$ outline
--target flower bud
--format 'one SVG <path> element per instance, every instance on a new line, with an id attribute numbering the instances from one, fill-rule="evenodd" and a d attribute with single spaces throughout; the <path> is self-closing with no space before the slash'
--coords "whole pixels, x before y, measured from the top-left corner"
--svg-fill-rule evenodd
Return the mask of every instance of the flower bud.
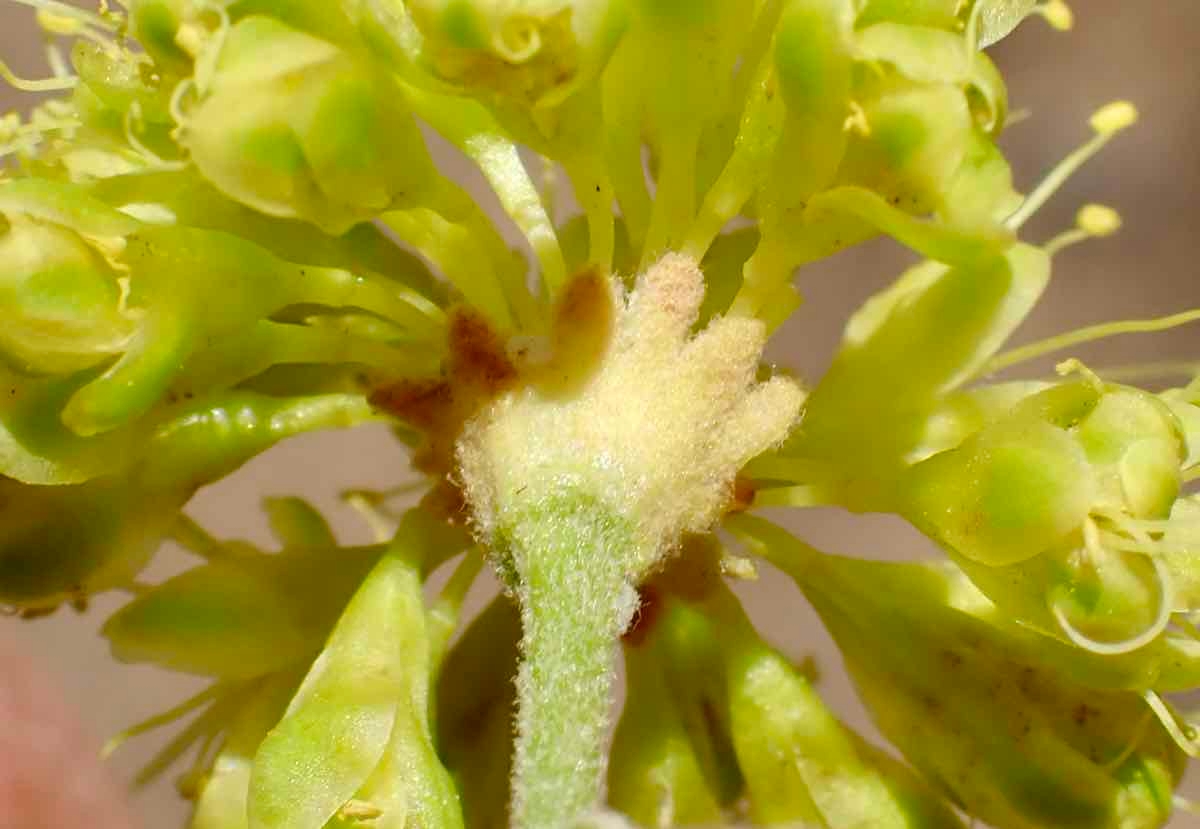
<path id="1" fill-rule="evenodd" d="M 648 826 L 690 825 L 714 820 L 740 796 L 754 825 L 814 825 L 834 827 L 896 829 L 962 829 L 952 810 L 911 771 L 871 746 L 833 717 L 802 672 L 761 639 L 720 577 L 719 550 L 701 543 L 687 546 L 682 556 L 644 588 L 642 614 L 625 640 L 630 691 L 615 743 L 609 785 L 613 805 Z"/>
<path id="2" fill-rule="evenodd" d="M 1013 240 L 1002 224 L 1020 202 L 1007 164 L 993 143 L 1006 118 L 1007 94 L 1000 74 L 957 24 L 941 28 L 897 22 L 922 3 L 864 13 L 869 26 L 853 19 L 854 4 L 837 0 L 799 0 L 784 7 L 776 39 L 776 74 L 766 84 L 778 83 L 786 112 L 782 116 L 770 93 L 750 100 L 734 156 L 741 165 L 769 165 L 759 178 L 755 203 L 763 241 L 746 266 L 745 283 L 733 309 L 762 317 L 788 293 L 785 280 L 795 266 L 818 260 L 883 231 L 931 259 L 958 265 L 978 265 L 1003 253 Z M 795 157 L 810 159 L 803 165 L 794 165 Z M 933 223 L 915 218 L 932 213 Z"/>
<path id="3" fill-rule="evenodd" d="M 357 40 L 357 33 L 338 3 L 314 2 L 310 0 L 244 0 L 218 8 L 199 0 L 123 0 L 129 9 L 130 27 L 135 38 L 161 71 L 183 78 L 205 70 L 196 64 L 215 37 L 219 39 L 225 26 L 249 16 L 267 16 L 287 25 L 336 42 L 351 44 Z M 200 77 L 199 81 L 202 86 L 207 79 Z"/>
<path id="4" fill-rule="evenodd" d="M 727 681 L 730 728 L 740 765 L 746 779 L 752 817 L 764 825 L 793 825 L 800 821 L 847 828 L 961 829 L 962 825 L 949 805 L 912 771 L 889 757 L 842 724 L 827 709 L 809 682 L 792 664 L 759 638 L 730 593 L 716 596 L 718 625 L 713 632 L 721 641 Z"/>
<path id="5" fill-rule="evenodd" d="M 135 327 L 134 318 L 124 310 L 119 272 L 96 244 L 69 228 L 19 213 L 9 213 L 0 228 L 0 302 L 7 311 L 6 322 L 0 330 L 0 356 L 20 373 L 64 374 L 87 369 L 124 351 Z"/>
<path id="6" fill-rule="evenodd" d="M 90 594 L 129 584 L 164 537 L 183 501 L 176 493 L 132 492 L 126 480 L 118 476 L 68 486 L 31 486 L 0 477 L 0 519 L 4 530 L 0 548 L 0 602 L 30 611 L 51 609 L 66 601 L 82 606 Z"/>
<path id="7" fill-rule="evenodd" d="M 1185 758 L 1135 691 L 1098 691 L 1076 684 L 1053 666 L 1030 656 L 1028 641 L 949 605 L 951 588 L 944 571 L 925 565 L 863 561 L 821 555 L 780 533 L 761 533 L 744 519 L 741 524 L 802 587 L 839 646 L 855 684 L 880 729 L 917 769 L 950 793 L 972 815 L 989 824 L 1024 829 L 1082 826 L 1125 828 L 1162 826 L 1172 812 L 1172 792 L 1182 774 Z"/>
<path id="8" fill-rule="evenodd" d="M 905 515 L 959 558 L 971 578 L 995 601 L 1044 631 L 1057 631 L 1085 647 L 1134 649 L 1158 635 L 1175 607 L 1170 564 L 1147 533 L 1153 522 L 1168 519 L 1179 492 L 1187 448 L 1181 425 L 1168 406 L 1155 396 L 1130 388 L 1075 381 L 1037 392 L 956 448 L 915 464 L 907 475 Z"/>
<path id="9" fill-rule="evenodd" d="M 336 235 L 393 207 L 422 205 L 422 197 L 438 180 L 418 128 L 403 103 L 399 87 L 379 68 L 329 42 L 265 17 L 247 17 L 231 27 L 222 40 L 212 79 L 198 103 L 188 111 L 179 140 L 204 176 L 230 198 L 273 216 L 305 219 Z"/>
<path id="10" fill-rule="evenodd" d="M 1039 419 L 1027 418 L 993 425 L 956 449 L 935 456 L 914 467 L 909 477 L 910 515 L 926 533 L 968 558 L 995 567 L 1021 562 L 1063 542 L 1082 525 L 1098 495 L 1086 454 L 1071 434 Z"/>
<path id="11" fill-rule="evenodd" d="M 625 24 L 627 4 L 610 0 L 415 0 L 404 3 L 425 40 L 420 61 L 438 78 L 473 92 L 499 95 L 525 108 L 561 101 L 600 72 Z"/>
<path id="12" fill-rule="evenodd" d="M 412 360 L 437 362 L 436 348 L 413 358 L 358 328 L 279 323 L 269 318 L 292 306 L 308 306 L 314 314 L 350 307 L 399 325 L 390 337 L 409 337 L 409 321 L 425 331 L 416 338 L 440 339 L 441 309 L 415 291 L 374 274 L 287 263 L 260 247 L 232 234 L 135 220 L 70 184 L 30 178 L 0 185 L 0 209 L 11 232 L 0 238 L 13 245 L 14 270 L 0 287 L 31 311 L 27 326 L 37 326 L 37 334 L 24 335 L 20 323 L 9 339 L 0 334 L 0 356 L 11 339 L 20 349 L 25 365 L 73 371 L 110 360 L 104 371 L 60 376 L 61 383 L 42 384 L 25 395 L 12 391 L 2 404 L 22 411 L 12 419 L 48 414 L 52 405 L 59 408 L 49 420 L 15 424 L 42 434 L 36 441 L 17 437 L 18 451 L 52 462 L 90 454 L 66 451 L 85 447 L 69 437 L 89 438 L 113 432 L 142 416 L 162 414 L 172 401 L 188 400 L 239 384 L 277 363 L 356 363 L 421 373 Z M 78 236 L 52 248 L 56 255 L 76 262 L 37 276 L 39 249 L 67 238 L 63 234 Z M 122 326 L 105 342 L 95 343 L 109 323 Z M 55 477 L 30 471 L 32 481 Z M 73 346 L 68 340 L 75 331 L 81 340 Z M 27 476 L 0 467 L 0 473 Z M 204 300 L 219 294 L 220 304 Z"/>
<path id="13" fill-rule="evenodd" d="M 339 827 L 369 814 L 391 825 L 463 826 L 458 794 L 437 755 L 430 730 L 429 683 L 436 667 L 430 628 L 422 592 L 422 567 L 441 551 L 433 546 L 439 536 L 429 515 L 413 509 L 402 519 L 397 537 L 357 590 L 279 724 L 269 733 L 256 754 L 248 804 L 251 825 L 265 829 L 320 829 L 330 822 Z M 297 762 L 308 768 L 305 787 L 295 787 Z M 332 743 L 342 747 L 338 752 L 326 750 Z"/>
<path id="14" fill-rule="evenodd" d="M 348 425 L 372 417 L 371 409 L 361 397 L 335 394 L 288 400 L 241 392 L 185 407 L 140 444 L 140 451 L 114 472 L 76 484 L 35 486 L 0 477 L 0 522 L 5 530 L 0 538 L 0 601 L 31 609 L 51 608 L 65 601 L 81 601 L 93 593 L 129 584 L 171 529 L 179 511 L 199 487 L 220 478 L 281 439 L 316 428 Z M 195 585 L 184 579 L 185 592 L 203 587 L 207 574 Z"/>
<path id="15" fill-rule="evenodd" d="M 912 85 L 885 82 L 879 90 L 864 89 L 858 92 L 864 126 L 861 131 L 852 131 L 838 179 L 842 183 L 864 186 L 878 193 L 886 200 L 912 213 L 928 213 L 939 208 L 952 177 L 964 163 L 969 138 L 975 128 L 966 97 L 960 88 L 948 84 Z"/>
<path id="16" fill-rule="evenodd" d="M 171 88 L 145 57 L 106 49 L 90 41 L 80 39 L 72 46 L 71 59 L 81 83 L 102 106 L 105 111 L 123 116 L 132 109 L 136 109 L 136 116 L 144 127 L 148 124 L 164 126 L 171 125 L 170 100 Z"/>
<path id="17" fill-rule="evenodd" d="M 928 85 L 951 85 L 961 88 L 966 94 L 976 120 L 990 133 L 998 133 L 1003 126 L 1007 107 L 1007 95 L 1003 79 L 995 65 L 986 55 L 976 52 L 961 32 L 887 22 L 860 28 L 855 37 L 855 47 L 860 60 L 872 64 L 879 72 L 889 65 L 897 75 L 910 81 Z"/>

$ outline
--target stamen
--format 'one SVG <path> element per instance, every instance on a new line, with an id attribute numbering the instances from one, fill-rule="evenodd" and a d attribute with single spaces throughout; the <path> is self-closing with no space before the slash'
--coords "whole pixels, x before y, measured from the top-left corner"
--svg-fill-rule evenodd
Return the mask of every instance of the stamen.
<path id="1" fill-rule="evenodd" d="M 1112 235 L 1120 229 L 1122 222 L 1119 213 L 1111 207 L 1098 204 L 1087 204 L 1077 212 L 1075 227 L 1058 235 L 1045 244 L 1044 249 L 1048 255 L 1053 256 L 1072 245 L 1093 238 L 1102 238 Z"/>
<path id="2" fill-rule="evenodd" d="M 151 783 L 195 744 L 197 740 L 204 739 L 206 743 L 224 728 L 231 714 L 243 701 L 243 694 L 237 694 L 231 691 L 229 695 L 215 702 L 153 757 L 133 779 L 133 788 L 140 789 Z"/>
<path id="3" fill-rule="evenodd" d="M 391 520 L 398 522 L 400 517 L 407 508 L 406 504 L 410 500 L 409 496 L 427 489 L 428 481 L 423 479 L 414 479 L 382 490 L 360 489 L 350 489 L 341 491 L 338 495 L 340 501 L 349 504 L 352 498 L 356 498 L 370 504 L 376 512 Z M 391 505 L 390 502 L 401 498 L 405 499 L 405 504 L 399 507 Z"/>
<path id="4" fill-rule="evenodd" d="M 198 43 L 190 43 L 192 47 L 201 50 L 193 54 L 188 48 L 187 35 L 193 31 L 187 26 L 181 28 L 176 40 L 180 46 L 195 57 L 193 72 L 194 85 L 201 94 L 207 92 L 216 73 L 217 63 L 223 50 L 225 40 L 232 25 L 228 13 L 222 5 L 205 5 L 205 10 L 213 12 L 217 18 L 216 28 L 208 33 L 201 49 Z"/>
<path id="5" fill-rule="evenodd" d="M 1174 620 L 1177 627 L 1185 634 L 1192 639 L 1200 641 L 1200 631 L 1191 618 L 1184 614 L 1177 614 L 1177 618 Z"/>
<path id="6" fill-rule="evenodd" d="M 1059 31 L 1068 31 L 1074 27 L 1074 16 L 1070 7 L 1062 0 L 1048 0 L 1035 6 L 1031 13 L 1040 15 L 1051 27 Z"/>
<path id="7" fill-rule="evenodd" d="M 1142 694 L 1145 700 L 1164 728 L 1172 738 L 1179 748 L 1191 757 L 1200 757 L 1200 744 L 1197 740 L 1195 727 L 1186 722 L 1181 723 L 1179 717 L 1170 705 L 1156 691 L 1148 690 Z"/>
<path id="8" fill-rule="evenodd" d="M 1200 320 L 1200 308 L 1186 311 L 1160 318 L 1108 322 L 1082 328 L 1020 347 L 998 355 L 988 362 L 978 374 L 985 375 L 1057 351 L 1118 335 L 1141 333 L 1156 333 Z"/>
<path id="9" fill-rule="evenodd" d="M 1126 762 L 1136 749 L 1144 736 L 1146 728 L 1152 716 L 1152 712 L 1147 710 L 1139 720 L 1137 725 L 1129 739 L 1125 748 L 1115 757 L 1103 765 L 1104 769 L 1111 772 L 1116 771 Z"/>
<path id="10" fill-rule="evenodd" d="M 981 15 L 987 3 L 975 2 L 972 7 L 965 29 L 965 38 L 968 49 L 968 54 L 973 55 L 980 51 L 979 32 Z"/>
<path id="11" fill-rule="evenodd" d="M 452 573 L 439 594 L 429 607 L 430 637 L 436 651 L 441 651 L 446 647 L 458 624 L 462 607 L 468 593 L 474 584 L 483 567 L 486 559 L 482 551 L 477 546 L 468 549 Z"/>
<path id="12" fill-rule="evenodd" d="M 384 814 L 382 810 L 368 802 L 360 800 L 353 799 L 348 801 L 339 809 L 337 816 L 339 820 L 351 822 L 370 822 L 380 817 Z"/>
<path id="13" fill-rule="evenodd" d="M 44 14 L 60 18 L 72 19 L 83 25 L 90 25 L 104 30 L 115 31 L 117 27 L 117 22 L 102 14 L 93 13 L 58 0 L 10 0 L 18 4 L 33 8 L 39 12 L 39 17 Z"/>
<path id="14" fill-rule="evenodd" d="M 172 138 L 178 140 L 181 132 L 188 120 L 184 107 L 184 99 L 187 93 L 195 91 L 195 84 L 190 77 L 179 82 L 173 89 L 168 106 L 168 111 L 172 119 L 177 126 L 172 132 Z"/>
<path id="15" fill-rule="evenodd" d="M 1090 516 L 1085 519 L 1082 528 L 1082 533 L 1084 540 L 1084 549 L 1089 555 L 1090 560 L 1094 564 L 1098 563 L 1103 557 L 1105 551 L 1103 546 L 1100 541 L 1099 530 L 1094 520 Z"/>
<path id="16" fill-rule="evenodd" d="M 129 739 L 175 722 L 223 693 L 229 687 L 224 683 L 216 682 L 183 702 L 167 710 L 146 719 L 122 731 L 107 741 L 100 752 L 101 759 L 107 759 L 123 744 Z"/>
<path id="17" fill-rule="evenodd" d="M 119 46 L 108 36 L 114 32 L 114 27 L 106 24 L 100 25 L 101 31 L 96 31 L 87 21 L 79 19 L 73 15 L 65 15 L 56 10 L 42 10 L 36 12 L 36 20 L 39 27 L 49 36 L 76 37 L 91 41 L 107 53 L 112 54 L 118 51 Z"/>
<path id="18" fill-rule="evenodd" d="M 1026 107 L 1022 107 L 1009 111 L 1004 121 L 1004 126 L 1006 129 L 1015 125 L 1027 121 L 1032 117 L 1033 113 L 1032 109 Z"/>
<path id="19" fill-rule="evenodd" d="M 1058 602 L 1053 603 L 1050 609 L 1061 630 L 1073 644 L 1092 653 L 1105 656 L 1113 656 L 1135 651 L 1151 643 L 1166 630 L 1171 618 L 1173 603 L 1173 579 L 1166 565 L 1157 558 L 1151 558 L 1159 584 L 1159 606 L 1157 616 L 1144 631 L 1124 640 L 1113 642 L 1102 642 L 1091 638 L 1074 626 Z"/>
<path id="20" fill-rule="evenodd" d="M 179 775 L 175 782 L 175 787 L 180 796 L 187 800 L 194 800 L 198 794 L 205 775 L 215 761 L 220 748 L 217 741 L 221 733 L 221 727 L 214 727 L 205 734 L 193 761 L 186 771 Z"/>
<path id="21" fill-rule="evenodd" d="M 45 46 L 45 57 L 52 74 L 56 77 L 69 77 L 72 73 L 72 67 L 57 44 L 52 41 L 48 41 Z"/>
<path id="22" fill-rule="evenodd" d="M 133 101 L 123 115 L 122 124 L 125 139 L 132 149 L 140 155 L 157 165 L 165 163 L 163 159 L 147 147 L 137 136 L 137 128 L 144 126 L 139 102 Z"/>
<path id="23" fill-rule="evenodd" d="M 131 148 L 147 162 L 151 167 L 165 171 L 183 170 L 187 167 L 187 163 L 179 160 L 169 161 L 160 156 L 146 145 L 138 136 L 138 131 L 144 127 L 144 123 L 140 102 L 134 101 L 125 112 L 122 121 L 124 137 Z"/>
<path id="24" fill-rule="evenodd" d="M 67 90 L 75 87 L 78 81 L 77 77 L 54 77 L 46 79 L 32 80 L 18 77 L 4 61 L 0 59 L 0 78 L 13 87 L 21 91 L 37 93 L 42 92 Z"/>
<path id="25" fill-rule="evenodd" d="M 727 578 L 742 581 L 757 581 L 759 577 L 759 571 L 753 559 L 735 555 L 726 549 L 722 548 L 722 553 L 718 563 L 721 575 Z"/>
<path id="26" fill-rule="evenodd" d="M 784 506 L 800 508 L 823 506 L 833 503 L 829 492 L 823 488 L 810 485 L 791 486 L 761 489 L 757 494 L 756 501 L 758 506 Z"/>
<path id="27" fill-rule="evenodd" d="M 34 122 L 14 127 L 7 125 L 0 125 L 0 137 L 7 139 L 6 143 L 0 144 L 0 160 L 8 155 L 24 151 L 30 151 L 38 145 L 46 132 L 75 129 L 83 125 L 79 120 L 72 118 L 55 121 L 51 116 L 41 117 L 39 113 L 34 112 Z"/>
<path id="28" fill-rule="evenodd" d="M 367 525 L 373 536 L 375 543 L 385 543 L 391 540 L 395 533 L 393 526 L 386 516 L 369 499 L 358 493 L 349 493 L 344 499 L 346 504 L 356 511 Z"/>
<path id="29" fill-rule="evenodd" d="M 1189 813 L 1200 815 L 1200 803 L 1183 797 L 1177 794 L 1172 798 L 1174 808 Z"/>
<path id="30" fill-rule="evenodd" d="M 1073 173 L 1100 151 L 1114 135 L 1135 123 L 1138 117 L 1136 108 L 1128 101 L 1115 101 L 1103 107 L 1094 114 L 1089 122 L 1095 134 L 1090 140 L 1063 159 L 1025 199 L 1021 205 L 1005 222 L 1010 230 L 1017 230 L 1066 182 Z"/>
<path id="31" fill-rule="evenodd" d="M 1107 532 L 1102 532 L 1099 539 L 1106 549 L 1118 552 L 1142 555 L 1147 557 L 1172 552 L 1172 548 L 1150 540 L 1141 540 L 1117 533 Z"/>

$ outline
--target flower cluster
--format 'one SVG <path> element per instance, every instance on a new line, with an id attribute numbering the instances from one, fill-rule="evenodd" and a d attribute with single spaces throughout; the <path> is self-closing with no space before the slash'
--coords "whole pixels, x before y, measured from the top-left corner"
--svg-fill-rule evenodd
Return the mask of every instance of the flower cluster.
<path id="1" fill-rule="evenodd" d="M 370 829 L 720 824 L 952 829 L 976 818 L 1000 829 L 1161 827 L 1184 802 L 1174 791 L 1200 738 L 1166 696 L 1200 687 L 1200 500 L 1186 488 L 1200 468 L 1200 382 L 1152 391 L 1118 383 L 1069 358 L 1054 377 L 992 380 L 995 372 L 1111 334 L 1162 329 L 1197 317 L 1113 323 L 1002 351 L 1045 291 L 1058 250 L 1119 228 L 1114 210 L 1087 204 L 1073 228 L 1042 244 L 1020 238 L 1022 226 L 1068 176 L 1137 118 L 1126 101 L 1096 111 L 1091 138 L 1027 193 L 1018 191 L 997 141 L 1009 118 L 1005 82 L 985 51 L 1030 16 L 1069 29 L 1071 14 L 1060 0 L 139 0 L 89 11 L 54 0 L 26 0 L 48 35 L 49 79 L 3 78 L 44 98 L 27 114 L 0 118 L 0 601 L 27 619 L 114 589 L 133 595 L 103 626 L 115 657 L 212 678 L 205 692 L 115 740 L 192 716 L 141 777 L 147 781 L 194 749 L 179 790 L 194 802 L 193 829 Z M 391 491 L 351 494 L 377 533 L 375 545 L 345 547 L 311 505 L 292 497 L 264 502 L 279 551 L 215 538 L 183 512 L 192 495 L 279 441 L 306 431 L 386 421 L 424 478 L 418 504 L 400 510 Z M 795 270 L 882 233 L 923 258 L 853 314 L 831 367 L 811 389 L 762 362 L 768 337 L 800 303 Z M 787 573 L 833 635 L 863 700 L 903 762 L 858 735 L 825 707 L 809 674 L 760 639 L 726 582 L 753 576 L 758 558 Z M 817 551 L 762 516 L 761 508 L 820 506 L 901 515 L 946 553 L 937 562 L 881 563 Z M 504 212 L 496 221 L 433 160 L 432 134 L 471 160 Z M 202 561 L 154 586 L 139 579 L 159 545 L 171 538 Z M 463 620 L 463 598 L 490 564 L 504 591 L 474 620 Z M 609 746 L 609 707 L 622 651 L 629 693 Z"/>

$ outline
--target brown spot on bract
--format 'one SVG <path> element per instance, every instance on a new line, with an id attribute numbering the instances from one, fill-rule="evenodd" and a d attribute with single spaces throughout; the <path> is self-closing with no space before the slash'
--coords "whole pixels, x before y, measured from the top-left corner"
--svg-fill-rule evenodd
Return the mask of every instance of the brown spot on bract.
<path id="1" fill-rule="evenodd" d="M 757 490 L 755 482 L 745 476 L 739 475 L 733 480 L 731 495 L 731 500 L 726 513 L 733 514 L 744 512 L 752 507 L 756 498 Z"/>
<path id="2" fill-rule="evenodd" d="M 426 442 L 412 456 L 413 467 L 429 474 L 447 474 L 453 466 L 454 445 L 464 423 L 490 401 L 515 383 L 520 375 L 507 355 L 504 342 L 483 318 L 468 309 L 458 309 L 451 313 L 448 341 L 449 355 L 441 378 L 407 378 L 381 386 L 369 396 L 370 404 L 403 420 L 423 434 Z"/>
<path id="3" fill-rule="evenodd" d="M 566 286 L 555 307 L 552 332 L 552 358 L 541 373 L 539 380 L 543 393 L 552 395 L 573 393 L 598 370 L 610 340 L 615 323 L 615 308 L 608 279 L 593 267 L 577 274 Z"/>
<path id="4" fill-rule="evenodd" d="M 454 393 L 448 381 L 437 379 L 404 379 L 374 391 L 369 398 L 370 404 L 397 417 L 424 431 L 432 430 L 445 421 L 454 409 Z"/>
<path id="5" fill-rule="evenodd" d="M 449 330 L 449 346 L 450 350 L 449 373 L 453 381 L 481 387 L 486 394 L 493 395 L 502 391 L 517 379 L 517 370 L 507 355 L 503 341 L 482 316 L 468 309 L 457 309 L 451 314 Z"/>
<path id="6" fill-rule="evenodd" d="M 555 324 L 556 336 L 567 334 L 580 325 L 586 325 L 599 315 L 611 318 L 611 305 L 608 301 L 608 287 L 598 270 L 594 268 L 586 268 L 570 280 L 558 301 L 555 311 Z"/>

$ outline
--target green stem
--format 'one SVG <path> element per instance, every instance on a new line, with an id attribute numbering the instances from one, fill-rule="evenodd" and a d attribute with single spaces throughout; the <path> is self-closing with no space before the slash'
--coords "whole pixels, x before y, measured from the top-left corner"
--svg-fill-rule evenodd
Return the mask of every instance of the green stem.
<path id="1" fill-rule="evenodd" d="M 632 559 L 632 536 L 625 524 L 591 499 L 561 496 L 539 501 L 503 534 L 517 584 L 522 620 L 522 659 L 517 678 L 518 705 L 513 784 L 514 826 L 524 829 L 564 829 L 591 811 L 598 805 L 605 768 L 604 754 L 618 641 L 631 616 L 637 600 L 627 582 L 624 563 Z"/>

